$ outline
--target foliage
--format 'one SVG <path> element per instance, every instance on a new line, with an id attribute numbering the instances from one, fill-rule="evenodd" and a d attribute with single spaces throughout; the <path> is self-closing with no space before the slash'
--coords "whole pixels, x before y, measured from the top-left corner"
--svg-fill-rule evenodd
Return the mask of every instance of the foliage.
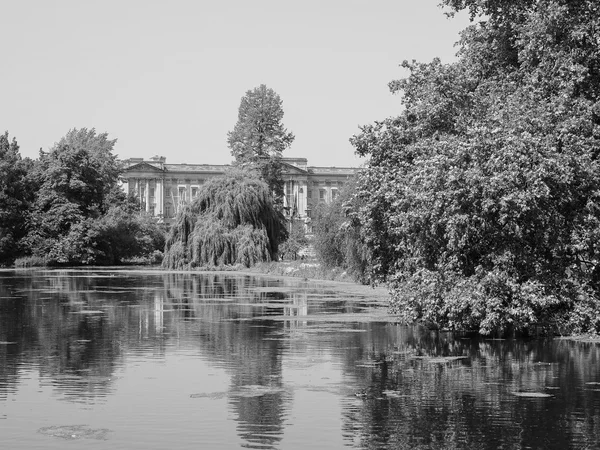
<path id="1" fill-rule="evenodd" d="M 281 203 L 284 196 L 281 160 L 282 152 L 291 145 L 295 138 L 293 134 L 285 129 L 282 123 L 284 113 L 280 96 L 271 89 L 262 84 L 252 90 L 248 90 L 241 100 L 238 113 L 238 120 L 233 130 L 228 133 L 227 142 L 236 163 L 244 168 L 256 170 L 260 177 L 266 182 L 270 189 L 274 193 L 276 202 Z"/>
<path id="2" fill-rule="evenodd" d="M 403 66 L 411 72 L 408 78 L 390 83 L 391 92 L 402 92 L 405 109 L 400 116 L 365 126 L 352 141 L 360 155 L 370 155 L 369 165 L 359 176 L 358 197 L 365 203 L 357 211 L 366 243 L 373 254 L 372 280 L 387 280 L 391 287 L 394 307 L 406 321 L 423 321 L 440 328 L 477 329 L 482 333 L 532 329 L 541 326 L 553 331 L 600 331 L 597 313 L 600 309 L 600 262 L 597 245 L 600 235 L 600 164 L 600 48 L 597 44 L 600 30 L 600 8 L 593 0 L 559 1 L 445 0 L 453 11 L 468 8 L 474 18 L 483 13 L 486 17 L 463 31 L 458 61 L 454 64 L 403 62 Z"/>
<path id="3" fill-rule="evenodd" d="M 144 260 L 150 258 L 149 262 L 155 261 L 154 254 L 161 253 L 159 249 L 163 249 L 165 244 L 165 235 L 161 228 L 152 217 L 135 211 L 128 210 L 129 205 L 127 203 L 120 205 L 116 205 L 99 219 L 92 221 L 90 228 L 93 234 L 94 264 L 113 265 L 134 259 Z"/>
<path id="4" fill-rule="evenodd" d="M 164 246 L 164 238 L 159 226 L 150 219 L 139 215 L 118 185 L 119 165 L 112 152 L 116 140 L 109 140 L 106 133 L 96 134 L 94 129 L 71 130 L 48 152 L 40 152 L 40 158 L 35 162 L 32 178 L 39 188 L 33 204 L 28 234 L 24 240 L 31 254 L 51 265 L 62 264 L 118 264 L 124 259 L 149 254 Z"/>
<path id="5" fill-rule="evenodd" d="M 280 252 L 283 259 L 291 259 L 296 260 L 300 251 L 307 246 L 309 242 L 305 230 L 305 225 L 303 220 L 292 219 L 289 223 L 290 230 L 289 231 L 289 235 L 285 242 L 284 241 L 280 248 Z"/>
<path id="6" fill-rule="evenodd" d="M 26 256 L 22 257 L 17 257 L 14 262 L 14 266 L 17 268 L 45 267 L 50 265 L 48 260 L 46 258 L 33 256 Z"/>
<path id="7" fill-rule="evenodd" d="M 313 224 L 314 239 L 313 243 L 317 257 L 321 264 L 330 269 L 338 267 L 348 271 L 354 279 L 363 283 L 367 281 L 368 277 L 369 258 L 368 251 L 360 235 L 360 225 L 356 218 L 354 213 L 359 207 L 356 192 L 356 180 L 352 179 L 344 187 L 337 198 L 330 204 L 321 203 L 315 210 L 315 218 Z"/>
<path id="8" fill-rule="evenodd" d="M 19 147 L 14 137 L 11 142 L 7 131 L 0 136 L 0 266 L 11 264 L 14 260 L 23 251 L 20 241 L 25 234 L 29 207 L 33 194 L 32 184 L 28 182 L 27 175 L 31 168 L 32 162 L 28 159 L 22 159 L 19 152 Z"/>
<path id="9" fill-rule="evenodd" d="M 269 261 L 277 258 L 278 246 L 287 236 L 283 214 L 274 207 L 272 197 L 266 184 L 249 173 L 238 169 L 233 169 L 221 177 L 215 178 L 203 185 L 193 203 L 182 207 L 178 212 L 167 238 L 163 266 L 178 269 L 190 267 L 240 264 L 249 267 L 260 261 Z"/>

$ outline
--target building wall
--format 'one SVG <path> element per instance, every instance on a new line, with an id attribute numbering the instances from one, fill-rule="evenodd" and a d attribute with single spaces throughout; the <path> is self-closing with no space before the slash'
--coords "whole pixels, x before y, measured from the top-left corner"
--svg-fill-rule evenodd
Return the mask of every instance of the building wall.
<path id="1" fill-rule="evenodd" d="M 211 178 L 222 175 L 229 166 L 225 165 L 181 164 L 167 164 L 165 157 L 153 157 L 148 160 L 133 158 L 124 161 L 125 169 L 121 177 L 125 191 L 139 199 L 143 211 L 169 224 L 181 205 L 193 200 L 201 186 Z M 311 213 L 320 202 L 330 203 L 335 197 L 346 181 L 356 173 L 357 168 L 317 167 L 308 167 L 306 158 L 283 158 L 284 168 L 284 189 L 285 195 L 284 204 L 288 217 L 303 220 L 309 225 Z"/>

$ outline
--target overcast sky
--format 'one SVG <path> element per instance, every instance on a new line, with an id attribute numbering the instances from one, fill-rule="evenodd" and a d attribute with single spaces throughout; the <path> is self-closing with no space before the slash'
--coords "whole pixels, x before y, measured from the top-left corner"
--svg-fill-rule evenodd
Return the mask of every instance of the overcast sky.
<path id="1" fill-rule="evenodd" d="M 0 18 L 0 131 L 16 137 L 23 156 L 36 158 L 40 148 L 47 150 L 71 128 L 92 128 L 118 139 L 114 152 L 121 158 L 165 155 L 168 162 L 224 164 L 232 161 L 225 137 L 235 124 L 240 100 L 246 91 L 264 83 L 278 93 L 283 101 L 285 127 L 296 135 L 294 144 L 283 156 L 307 157 L 310 165 L 359 166 L 363 161 L 356 156 L 348 138 L 359 132 L 359 126 L 397 114 L 401 109 L 400 98 L 389 93 L 388 82 L 406 75 L 398 65 L 405 59 L 427 62 L 438 55 L 444 63 L 454 61 L 459 31 L 469 23 L 465 15 L 448 19 L 437 5 L 440 0 L 252 0 L 214 1 L 190 0 L 93 0 L 3 0 Z"/>

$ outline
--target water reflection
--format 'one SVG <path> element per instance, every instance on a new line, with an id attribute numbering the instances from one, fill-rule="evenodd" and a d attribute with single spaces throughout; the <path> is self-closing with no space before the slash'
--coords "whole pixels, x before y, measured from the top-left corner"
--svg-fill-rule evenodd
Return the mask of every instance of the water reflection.
<path id="1" fill-rule="evenodd" d="M 0 271 L 0 419 L 13 425 L 10 437 L 22 443 L 22 449 L 40 442 L 26 437 L 35 422 L 38 429 L 71 428 L 82 415 L 98 422 L 91 429 L 111 430 L 105 446 L 131 448 L 197 448 L 197 444 L 210 444 L 211 448 L 247 447 L 252 448 L 336 448 L 347 446 L 358 448 L 600 448 L 600 345 L 565 341 L 502 341 L 474 339 L 383 323 L 319 321 L 315 317 L 331 313 L 359 313 L 373 304 L 364 292 L 348 292 L 336 296 L 330 287 L 298 280 L 287 281 L 225 274 L 137 273 L 130 271 L 55 271 L 33 272 Z M 26 401 L 39 407 L 30 413 Z M 37 439 L 56 439 L 40 433 Z M 74 422 L 61 422 L 72 415 Z M 0 434 L 0 443 L 9 436 Z"/>

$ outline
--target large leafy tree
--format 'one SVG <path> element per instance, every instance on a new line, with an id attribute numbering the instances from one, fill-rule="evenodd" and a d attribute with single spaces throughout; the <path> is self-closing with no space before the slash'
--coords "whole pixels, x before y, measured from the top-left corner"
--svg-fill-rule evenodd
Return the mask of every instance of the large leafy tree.
<path id="1" fill-rule="evenodd" d="M 112 152 L 116 140 L 110 140 L 106 133 L 97 134 L 95 130 L 83 128 L 71 130 L 47 152 L 41 151 L 34 170 L 34 177 L 40 187 L 34 204 L 27 241 L 33 254 L 61 263 L 89 263 L 95 260 L 95 244 L 91 230 L 93 222 L 107 212 L 118 186 L 119 165 Z"/>
<path id="2" fill-rule="evenodd" d="M 8 131 L 0 136 L 0 266 L 11 264 L 22 251 L 20 241 L 26 232 L 26 226 L 29 209 L 33 194 L 33 186 L 26 177 L 32 166 L 32 161 L 28 159 L 22 159 L 19 152 L 19 147 L 15 138 L 10 141 Z"/>
<path id="3" fill-rule="evenodd" d="M 393 305 L 406 321 L 420 320 L 443 328 L 476 329 L 483 333 L 515 329 L 525 330 L 541 326 L 565 332 L 600 331 L 600 261 L 598 247 L 600 232 L 600 45 L 600 8 L 596 0 L 445 0 L 451 12 L 468 8 L 475 23 L 462 32 L 458 62 L 452 64 L 404 62 L 410 77 L 390 83 L 391 91 L 403 93 L 404 113 L 363 128 L 352 140 L 359 154 L 371 157 L 367 168 L 360 176 L 358 194 L 365 203 L 359 212 L 364 236 L 372 252 L 374 278 L 390 282 Z"/>
<path id="4" fill-rule="evenodd" d="M 277 203 L 281 203 L 283 198 L 283 185 L 281 161 L 282 152 L 290 146 L 294 140 L 295 136 L 284 127 L 282 121 L 284 113 L 280 96 L 273 90 L 263 84 L 258 87 L 247 91 L 240 103 L 237 122 L 233 130 L 228 133 L 227 142 L 237 165 L 256 170 L 274 194 Z"/>

